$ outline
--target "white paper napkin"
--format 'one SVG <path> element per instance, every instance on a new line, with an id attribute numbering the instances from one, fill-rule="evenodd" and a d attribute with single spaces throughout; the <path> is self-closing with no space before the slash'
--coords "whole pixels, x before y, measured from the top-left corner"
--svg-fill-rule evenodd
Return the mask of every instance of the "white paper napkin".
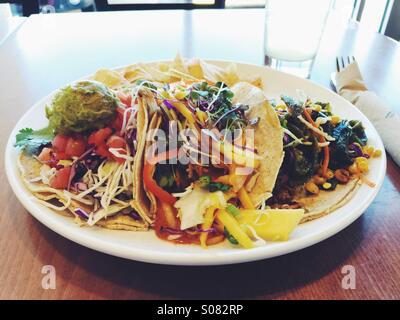
<path id="1" fill-rule="evenodd" d="M 382 138 L 386 150 L 392 157 L 396 163 L 400 166 L 400 116 L 397 114 L 390 108 L 373 92 L 368 90 L 363 80 L 357 63 L 353 62 L 341 71 L 336 74 L 336 84 L 337 92 L 347 100 L 354 104 L 361 111 L 362 111 L 373 124 Z"/>

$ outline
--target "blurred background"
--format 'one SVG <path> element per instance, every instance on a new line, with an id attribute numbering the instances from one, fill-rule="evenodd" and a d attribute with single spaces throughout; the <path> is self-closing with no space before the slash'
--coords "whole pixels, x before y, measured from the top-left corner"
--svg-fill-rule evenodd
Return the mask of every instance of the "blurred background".
<path id="1" fill-rule="evenodd" d="M 259 8 L 265 6 L 265 0 L 6 0 L 8 1 L 0 0 L 0 19 L 9 15 L 18 16 L 28 16 L 32 14 L 40 13 L 44 14 L 53 13 L 124 10 L 185 9 L 189 10 L 194 9 L 203 9 L 216 8 L 220 9 L 229 8 Z M 362 25 L 372 30 L 386 35 L 396 40 L 400 40 L 400 0 L 335 0 L 333 7 L 344 17 L 358 21 Z"/>

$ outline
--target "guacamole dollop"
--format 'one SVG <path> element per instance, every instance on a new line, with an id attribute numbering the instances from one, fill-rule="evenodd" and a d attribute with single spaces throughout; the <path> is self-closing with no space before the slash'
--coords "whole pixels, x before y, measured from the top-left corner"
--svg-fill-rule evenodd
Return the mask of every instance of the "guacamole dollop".
<path id="1" fill-rule="evenodd" d="M 65 87 L 58 92 L 53 99 L 51 105 L 46 107 L 46 116 L 49 120 L 49 124 L 54 130 L 57 133 L 67 134 L 73 132 L 81 132 L 101 128 L 107 125 L 113 120 L 116 115 L 116 111 L 118 104 L 117 99 L 113 93 L 103 84 L 96 81 L 84 80 Z"/>

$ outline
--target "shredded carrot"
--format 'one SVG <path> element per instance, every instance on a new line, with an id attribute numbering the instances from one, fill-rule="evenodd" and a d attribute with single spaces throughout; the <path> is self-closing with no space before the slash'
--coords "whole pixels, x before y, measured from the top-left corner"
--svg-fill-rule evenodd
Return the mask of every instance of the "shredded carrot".
<path id="1" fill-rule="evenodd" d="M 324 158 L 322 168 L 322 173 L 325 178 L 327 175 L 328 169 L 330 158 L 330 151 L 329 146 L 325 146 L 324 149 Z"/>
<path id="2" fill-rule="evenodd" d="M 316 123 L 315 123 L 310 114 L 308 110 L 306 108 L 304 111 L 304 114 L 308 121 L 315 127 L 317 127 Z"/>
<path id="3" fill-rule="evenodd" d="M 324 158 L 322 166 L 322 173 L 324 177 L 326 177 L 328 169 L 330 158 L 330 151 L 329 146 L 325 146 L 324 149 Z M 304 114 L 306 118 L 314 127 L 318 128 L 318 127 L 312 118 L 308 110 L 306 108 L 304 111 Z M 318 135 L 318 139 L 320 143 L 322 143 L 326 142 L 324 137 L 320 135 Z"/>
<path id="4" fill-rule="evenodd" d="M 167 203 L 161 201 L 161 206 L 163 214 L 164 212 L 166 223 L 167 221 L 168 227 L 175 229 L 177 229 L 179 228 L 177 219 L 176 219 L 172 206 Z"/>

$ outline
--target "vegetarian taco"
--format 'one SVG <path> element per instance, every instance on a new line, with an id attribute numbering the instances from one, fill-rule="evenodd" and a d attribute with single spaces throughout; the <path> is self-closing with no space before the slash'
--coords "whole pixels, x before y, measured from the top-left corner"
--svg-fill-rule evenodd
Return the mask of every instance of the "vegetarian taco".
<path id="1" fill-rule="evenodd" d="M 273 103 L 284 131 L 284 145 L 285 155 L 274 190 L 274 195 L 266 203 L 273 208 L 304 208 L 305 212 L 302 222 L 311 221 L 327 214 L 345 205 L 353 196 L 362 182 L 372 187 L 374 183 L 368 180 L 364 175 L 368 170 L 368 159 L 372 157 L 379 157 L 382 152 L 367 144 L 368 140 L 363 126 L 360 121 L 342 119 L 333 113 L 330 103 L 316 102 L 306 97 L 301 101 L 282 95 L 280 101 Z"/>
<path id="2" fill-rule="evenodd" d="M 180 65 L 180 80 L 161 83 L 149 81 L 145 84 L 153 94 L 144 98 L 148 108 L 157 110 L 150 122 L 144 157 L 143 184 L 150 203 L 150 215 L 155 217 L 154 228 L 160 238 L 179 243 L 197 243 L 204 247 L 220 242 L 226 238 L 232 243 L 248 248 L 266 240 L 285 240 L 303 216 L 303 209 L 284 209 L 272 210 L 265 207 L 265 201 L 271 196 L 283 157 L 283 134 L 277 114 L 261 90 L 255 86 L 260 81 L 239 82 L 233 67 L 224 69 L 196 60 Z"/>
<path id="3" fill-rule="evenodd" d="M 56 93 L 51 103 L 46 109 L 46 115 L 49 121 L 48 127 L 35 131 L 29 128 L 22 129 L 16 137 L 16 145 L 23 149 L 19 158 L 19 166 L 22 178 L 27 187 L 42 204 L 56 211 L 70 213 L 80 225 L 98 225 L 109 229 L 132 230 L 147 230 L 152 220 L 143 203 L 143 186 L 137 176 L 144 150 L 143 132 L 147 131 L 147 109 L 142 107 L 141 97 L 137 97 L 138 107 L 134 109 L 130 107 L 131 99 L 121 91 L 117 93 L 98 81 L 84 80 L 65 87 Z"/>

